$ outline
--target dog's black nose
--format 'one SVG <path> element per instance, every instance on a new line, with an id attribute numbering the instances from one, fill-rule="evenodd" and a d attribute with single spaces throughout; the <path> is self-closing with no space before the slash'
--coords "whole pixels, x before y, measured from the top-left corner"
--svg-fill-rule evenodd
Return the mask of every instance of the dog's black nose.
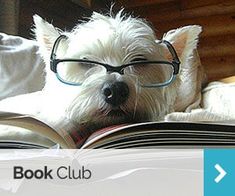
<path id="1" fill-rule="evenodd" d="M 129 95 L 129 90 L 128 85 L 124 82 L 114 82 L 112 83 L 105 83 L 102 89 L 103 94 L 105 98 L 106 103 L 107 103 L 113 106 L 118 106 L 125 102 L 127 99 Z"/>

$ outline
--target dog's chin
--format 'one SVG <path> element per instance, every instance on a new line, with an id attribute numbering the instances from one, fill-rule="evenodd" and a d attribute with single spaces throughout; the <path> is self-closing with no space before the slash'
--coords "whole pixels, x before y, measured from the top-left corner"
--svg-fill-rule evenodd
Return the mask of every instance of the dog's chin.
<path id="1" fill-rule="evenodd" d="M 89 128 L 91 126 L 96 129 L 99 129 L 115 125 L 119 125 L 137 123 L 150 121 L 150 119 L 148 115 L 147 114 L 136 111 L 135 112 L 125 112 L 120 109 L 113 109 L 106 113 L 99 111 L 94 114 L 94 120 L 90 126 L 89 125 L 89 121 L 88 124 Z"/>
<path id="2" fill-rule="evenodd" d="M 125 116 L 129 116 L 132 114 L 126 113 L 120 109 L 114 109 L 110 111 L 109 111 L 106 116 L 106 117 L 113 118 L 125 118 Z"/>

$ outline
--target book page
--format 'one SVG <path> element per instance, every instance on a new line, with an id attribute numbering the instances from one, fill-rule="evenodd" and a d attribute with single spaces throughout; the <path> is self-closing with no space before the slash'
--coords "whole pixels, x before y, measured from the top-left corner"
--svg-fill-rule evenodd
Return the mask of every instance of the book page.
<path id="1" fill-rule="evenodd" d="M 32 130 L 30 131 L 36 132 L 48 138 L 54 142 L 60 144 L 62 148 L 75 148 L 75 147 L 72 142 L 68 142 L 68 140 L 61 135 L 51 127 L 43 122 L 36 119 L 27 115 L 25 115 L 10 113 L 0 112 L 0 124 L 2 125 L 6 125 L 14 127 L 19 127 L 23 128 L 27 130 Z"/>

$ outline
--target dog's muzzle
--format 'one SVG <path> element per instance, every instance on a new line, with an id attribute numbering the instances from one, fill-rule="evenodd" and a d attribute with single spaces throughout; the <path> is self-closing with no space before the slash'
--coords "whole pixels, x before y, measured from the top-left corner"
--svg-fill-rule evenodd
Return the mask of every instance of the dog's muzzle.
<path id="1" fill-rule="evenodd" d="M 122 104 L 128 99 L 129 94 L 129 90 L 128 85 L 124 82 L 108 82 L 103 85 L 102 92 L 104 96 L 105 102 L 109 104 L 114 107 L 120 106 Z"/>

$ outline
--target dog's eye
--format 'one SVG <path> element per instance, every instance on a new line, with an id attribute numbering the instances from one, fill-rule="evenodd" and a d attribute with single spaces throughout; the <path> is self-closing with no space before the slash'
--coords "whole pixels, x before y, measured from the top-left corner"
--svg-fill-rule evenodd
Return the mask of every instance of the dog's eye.
<path id="1" fill-rule="evenodd" d="M 89 69 L 93 67 L 94 65 L 88 62 L 81 62 L 83 63 L 78 63 L 79 66 L 84 69 Z"/>

